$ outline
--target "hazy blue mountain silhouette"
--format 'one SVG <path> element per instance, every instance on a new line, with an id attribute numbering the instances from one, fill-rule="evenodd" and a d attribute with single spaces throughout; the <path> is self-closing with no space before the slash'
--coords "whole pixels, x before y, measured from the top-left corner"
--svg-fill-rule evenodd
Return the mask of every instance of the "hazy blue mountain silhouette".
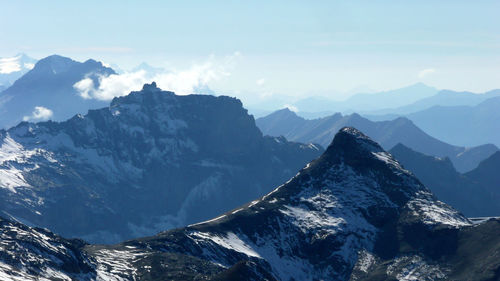
<path id="1" fill-rule="evenodd" d="M 317 143 L 323 146 L 328 145 L 328 141 L 336 134 L 339 129 L 346 126 L 353 126 L 363 131 L 369 136 L 381 144 L 384 148 L 389 149 L 399 143 L 401 143 L 415 150 L 425 154 L 440 157 L 449 157 L 458 171 L 463 172 L 469 171 L 476 167 L 480 162 L 488 157 L 498 150 L 497 146 L 490 144 L 469 148 L 451 145 L 435 138 L 429 135 L 416 126 L 413 122 L 406 118 L 401 117 L 390 121 L 381 121 L 377 122 L 371 121 L 357 114 L 346 115 L 344 116 L 339 113 L 326 117 L 310 120 L 306 120 L 288 109 L 281 109 L 265 117 L 259 118 L 256 121 L 257 125 L 261 130 L 265 134 L 273 136 L 283 136 L 289 140 L 308 143 Z"/>
<path id="2" fill-rule="evenodd" d="M 474 106 L 437 106 L 421 111 L 407 115 L 407 118 L 411 119 L 415 124 L 430 134 L 444 141 L 458 145 L 471 146 L 487 143 L 492 143 L 500 147 L 500 97 L 492 97 Z"/>
<path id="3" fill-rule="evenodd" d="M 410 104 L 419 100 L 425 98 L 435 95 L 438 91 L 436 88 L 430 87 L 422 83 L 419 83 L 398 89 L 367 94 L 362 93 L 354 95 L 342 101 L 333 101 L 324 97 L 311 97 L 303 99 L 293 103 L 294 106 L 298 108 L 299 112 L 307 112 L 310 114 L 314 112 L 357 112 L 370 111 L 403 106 Z"/>
<path id="4" fill-rule="evenodd" d="M 489 190 L 491 194 L 496 194 L 497 197 L 500 192 L 500 175 L 499 171 L 500 163 L 500 152 L 497 152 L 491 156 L 480 163 L 477 168 L 465 174 L 468 177 L 478 182 L 481 182 L 483 186 Z M 500 202 L 498 199 L 496 203 Z"/>
<path id="5" fill-rule="evenodd" d="M 91 59 L 81 63 L 68 58 L 56 55 L 53 55 L 40 60 L 36 63 L 33 69 L 29 71 L 16 81 L 7 89 L 0 93 L 0 128 L 4 128 L 13 126 L 22 121 L 24 116 L 31 116 L 35 107 L 43 107 L 53 111 L 53 115 L 50 119 L 59 121 L 64 120 L 78 113 L 84 113 L 89 109 L 93 109 L 105 106 L 108 102 L 101 101 L 93 99 L 86 100 L 81 97 L 73 87 L 75 83 L 85 78 L 91 78 L 97 87 L 99 84 L 99 76 L 105 76 L 116 73 L 110 68 L 104 67 L 102 63 Z"/>
<path id="6" fill-rule="evenodd" d="M 500 178 L 498 171 L 500 163 L 500 152 L 496 152 L 491 156 L 480 163 L 478 167 L 472 171 L 464 174 L 457 172 L 449 158 L 438 158 L 433 156 L 429 156 L 413 150 L 399 143 L 389 151 L 407 169 L 414 173 L 421 182 L 427 187 L 441 200 L 457 209 L 470 217 L 495 216 L 500 216 Z"/>
<path id="7" fill-rule="evenodd" d="M 500 89 L 495 89 L 481 94 L 464 91 L 460 92 L 449 90 L 441 90 L 436 95 L 422 99 L 414 103 L 404 106 L 396 108 L 388 108 L 380 110 L 374 110 L 363 112 L 363 115 L 371 120 L 376 121 L 390 120 L 400 116 L 405 116 L 409 114 L 418 112 L 437 106 L 449 107 L 450 106 L 475 106 L 488 99 L 500 96 Z"/>

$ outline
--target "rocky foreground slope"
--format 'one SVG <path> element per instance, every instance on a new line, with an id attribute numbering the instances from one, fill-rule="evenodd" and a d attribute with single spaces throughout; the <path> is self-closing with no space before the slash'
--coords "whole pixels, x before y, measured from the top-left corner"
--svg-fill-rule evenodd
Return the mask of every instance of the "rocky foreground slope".
<path id="1" fill-rule="evenodd" d="M 500 220 L 491 220 L 475 225 L 449 206 L 439 201 L 414 177 L 377 144 L 354 128 L 343 128 L 322 156 L 309 164 L 290 180 L 267 195 L 212 220 L 145 238 L 133 240 L 111 246 L 85 245 L 79 240 L 65 240 L 38 229 L 30 229 L 16 223 L 2 221 L 2 253 L 0 267 L 3 276 L 58 276 L 62 278 L 113 280 L 361 280 L 498 280 L 500 276 Z M 21 261 L 17 252 L 34 257 L 29 263 Z"/>

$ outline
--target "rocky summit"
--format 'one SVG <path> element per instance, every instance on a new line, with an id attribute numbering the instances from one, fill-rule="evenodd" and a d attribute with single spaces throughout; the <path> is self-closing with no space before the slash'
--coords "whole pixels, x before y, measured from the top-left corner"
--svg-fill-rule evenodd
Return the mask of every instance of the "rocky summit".
<path id="1" fill-rule="evenodd" d="M 76 237 L 99 243 L 115 243 L 128 239 L 155 234 L 161 231 L 208 219 L 263 195 L 295 174 L 297 170 L 322 153 L 322 147 L 289 142 L 285 138 L 264 137 L 255 125 L 255 121 L 234 97 L 199 95 L 180 96 L 161 90 L 154 83 L 145 85 L 142 90 L 114 99 L 108 107 L 90 111 L 85 115 L 77 115 L 64 122 L 21 123 L 17 126 L 0 132 L 0 214 L 32 226 L 45 227 L 66 237 Z"/>
<path id="2" fill-rule="evenodd" d="M 112 280 L 374 280 L 498 280 L 500 269 L 500 221 L 493 219 L 475 225 L 454 209 L 436 199 L 433 194 L 376 143 L 354 128 L 342 128 L 322 156 L 306 165 L 298 174 L 266 195 L 211 220 L 145 238 L 130 240 L 113 246 L 85 245 L 75 242 L 76 255 L 71 272 L 50 261 L 40 261 L 37 266 L 45 274 L 64 274 L 70 278 L 82 276 Z M 9 263 L 9 276 L 34 271 L 30 265 L 18 264 L 15 260 Z M 17 233 L 15 229 L 7 234 L 10 239 L 15 239 Z M 11 252 L 24 247 L 11 245 Z"/>

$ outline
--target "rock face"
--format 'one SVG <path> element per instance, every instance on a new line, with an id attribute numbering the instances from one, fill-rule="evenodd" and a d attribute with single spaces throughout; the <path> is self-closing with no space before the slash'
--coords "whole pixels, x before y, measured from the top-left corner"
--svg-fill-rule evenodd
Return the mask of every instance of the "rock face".
<path id="1" fill-rule="evenodd" d="M 44 229 L 34 228 L 0 218 L 0 280 L 90 280 L 96 276 L 94 268 L 94 260 L 82 251 L 86 243 L 80 240 L 72 240 L 64 239 Z"/>
<path id="2" fill-rule="evenodd" d="M 479 164 L 477 168 L 468 173 L 462 174 L 456 171 L 449 158 L 439 158 L 422 154 L 412 150 L 401 144 L 398 144 L 389 151 L 407 169 L 413 172 L 439 199 L 456 208 L 469 217 L 477 217 L 500 216 L 500 178 L 498 174 L 498 167 L 500 167 L 500 151 L 494 154 Z"/>
<path id="3" fill-rule="evenodd" d="M 494 219 L 475 225 L 449 206 L 439 201 L 411 174 L 377 144 L 354 128 L 343 128 L 323 155 L 310 163 L 289 181 L 262 197 L 212 220 L 141 239 L 132 240 L 112 246 L 85 245 L 81 252 L 84 258 L 88 258 L 93 266 L 90 273 L 101 278 L 139 280 L 233 280 L 244 276 L 244 280 L 498 280 L 500 269 L 500 221 Z M 20 269 L 14 268 L 12 272 L 3 274 L 14 274 Z"/>
<path id="4" fill-rule="evenodd" d="M 95 86 L 99 85 L 100 82 L 99 77 L 115 74 L 113 69 L 103 66 L 102 63 L 91 59 L 81 63 L 68 58 L 56 55 L 52 55 L 37 62 L 32 69 L 14 82 L 14 84 L 0 93 L 0 128 L 6 128 L 17 125 L 20 122 L 27 119 L 37 121 L 49 119 L 59 121 L 65 120 L 78 113 L 84 113 L 90 109 L 94 109 L 106 106 L 109 102 L 82 98 L 74 88 L 74 84 L 85 78 L 89 78 Z M 36 113 L 36 108 L 45 108 L 46 115 Z"/>
<path id="5" fill-rule="evenodd" d="M 135 237 L 154 234 L 159 231 L 182 226 L 212 217 L 265 194 L 286 180 L 305 164 L 322 153 L 322 147 L 288 142 L 283 138 L 264 137 L 255 125 L 253 117 L 247 114 L 240 101 L 234 98 L 199 95 L 181 96 L 162 91 L 153 84 L 144 86 L 143 90 L 124 97 L 114 99 L 108 107 L 90 111 L 86 116 L 78 115 L 64 122 L 23 123 L 6 131 L 0 131 L 0 211 L 3 215 L 37 226 L 46 227 L 67 237 L 79 237 L 94 242 L 116 242 Z"/>

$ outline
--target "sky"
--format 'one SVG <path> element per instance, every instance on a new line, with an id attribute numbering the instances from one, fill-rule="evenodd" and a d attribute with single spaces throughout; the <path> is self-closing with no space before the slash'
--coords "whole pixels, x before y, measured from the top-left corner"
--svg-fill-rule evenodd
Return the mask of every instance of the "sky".
<path id="1" fill-rule="evenodd" d="M 143 62 L 178 73 L 202 72 L 204 81 L 214 91 L 256 100 L 281 95 L 297 97 L 316 96 L 327 96 L 333 99 L 342 99 L 356 92 L 389 90 L 420 82 L 442 89 L 482 92 L 500 87 L 500 1 L 426 1 L 159 1 L 46 1 L 0 0 L 0 57 L 9 57 L 22 52 L 39 59 L 52 54 L 58 54 L 82 61 L 91 58 L 128 70 Z"/>

